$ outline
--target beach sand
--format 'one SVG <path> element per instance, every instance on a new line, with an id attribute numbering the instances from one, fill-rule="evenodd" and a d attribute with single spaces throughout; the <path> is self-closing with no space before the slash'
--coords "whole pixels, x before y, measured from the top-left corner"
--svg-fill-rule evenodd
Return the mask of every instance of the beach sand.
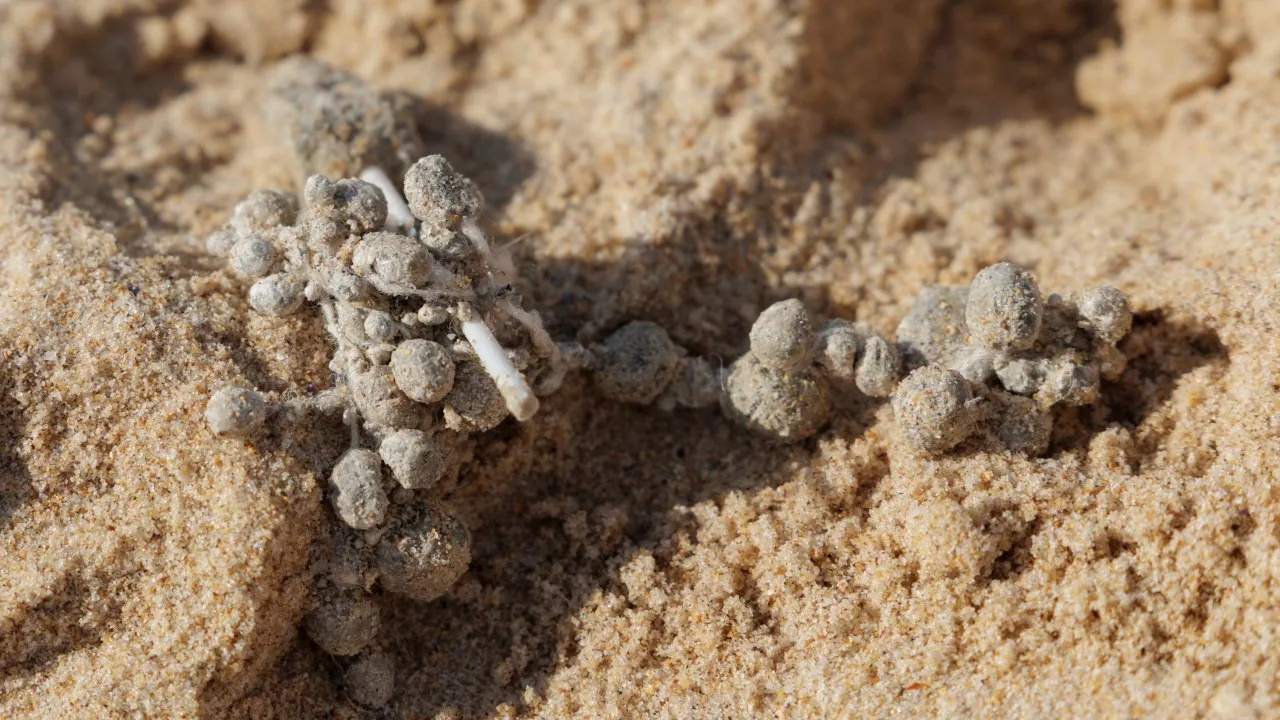
<path id="1" fill-rule="evenodd" d="M 11 0 L 0 2 L 0 718 L 863 718 L 1261 718 L 1280 716 L 1280 8 L 1274 0 L 706 0 L 475 0 L 471 1 Z M 299 633 L 326 508 L 321 482 L 347 441 L 337 421 L 273 426 L 249 439 L 215 439 L 201 418 L 209 392 L 230 383 L 286 394 L 330 385 L 328 340 L 315 313 L 268 319 L 247 308 L 244 284 L 204 251 L 203 239 L 251 189 L 297 189 L 297 170 L 261 118 L 265 67 L 304 52 L 412 97 L 428 151 L 444 153 L 485 191 L 493 234 L 514 249 L 524 288 L 558 339 L 593 342 L 630 319 L 655 320 L 692 351 L 730 361 L 744 350 L 750 321 L 772 301 L 796 296 L 820 316 L 855 319 L 890 334 L 924 285 L 966 283 L 982 266 L 1005 259 L 1028 266 L 1047 292 L 1111 283 L 1130 295 L 1137 316 L 1122 348 L 1130 365 L 1094 405 L 1061 412 L 1045 458 L 976 450 L 922 459 L 904 445 L 887 404 L 856 406 L 798 446 L 772 446 L 727 423 L 717 410 L 668 412 L 606 403 L 583 377 L 572 377 L 529 423 L 508 422 L 477 441 L 445 498 L 472 529 L 473 565 L 449 596 L 428 604 L 384 596 L 382 645 L 396 660 L 396 695 L 387 710 L 361 709 L 342 692 L 343 667 Z"/>

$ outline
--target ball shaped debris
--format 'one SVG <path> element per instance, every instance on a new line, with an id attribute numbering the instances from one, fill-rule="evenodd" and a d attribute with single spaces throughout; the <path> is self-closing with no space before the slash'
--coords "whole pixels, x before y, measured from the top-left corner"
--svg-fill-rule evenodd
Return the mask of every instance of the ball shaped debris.
<path id="1" fill-rule="evenodd" d="M 927 453 L 941 453 L 950 450 L 967 438 L 975 428 L 975 419 L 970 408 L 972 393 L 967 380 L 957 372 L 936 366 L 926 366 L 916 370 L 900 383 L 893 396 L 894 416 L 905 439 L 915 450 Z"/>
<path id="2" fill-rule="evenodd" d="M 267 413 L 265 400 L 261 394 L 252 389 L 237 387 L 224 387 L 215 392 L 210 398 L 206 406 L 205 415 L 206 422 L 212 432 L 219 435 L 233 435 L 245 433 L 261 425 L 265 420 Z"/>
<path id="3" fill-rule="evenodd" d="M 419 403 L 432 404 L 444 398 L 453 388 L 455 377 L 455 365 L 447 350 L 436 342 L 419 338 L 414 338 L 399 343 L 391 356 L 390 368 L 397 387 L 411 399 Z"/>
<path id="4" fill-rule="evenodd" d="M 1002 351 L 1014 351 L 1029 348 L 1034 342 L 1040 328 L 1043 304 L 1038 287 L 1029 272 L 1011 263 L 1000 263 L 981 270 L 970 284 L 965 311 L 966 324 L 971 337 L 979 345 Z"/>
<path id="5" fill-rule="evenodd" d="M 605 396 L 616 401 L 644 405 L 652 403 L 667 387 L 679 370 L 680 352 L 666 331 L 657 324 L 646 321 L 634 321 L 613 332 L 596 354 L 598 362 L 593 378 L 596 388 Z"/>
<path id="6" fill-rule="evenodd" d="M 389 503 L 388 498 L 382 486 L 381 459 L 374 451 L 366 449 L 351 449 L 344 454 L 332 471 L 329 482 L 333 490 L 332 501 L 336 515 L 352 529 L 367 530 L 380 526 L 385 519 Z"/>
<path id="7" fill-rule="evenodd" d="M 323 650 L 331 655 L 342 656 L 356 655 L 371 643 L 377 635 L 380 627 L 380 612 L 377 604 L 370 597 L 354 592 L 329 589 L 318 593 L 315 606 L 304 618 L 304 628 L 308 636 Z"/>
<path id="8" fill-rule="evenodd" d="M 398 594 L 424 601 L 436 599 L 448 591 L 467 569 L 471 556 L 470 535 L 465 524 L 439 507 L 428 506 L 412 517 L 390 528 L 377 545 L 376 554 L 380 580 L 383 587 Z"/>
<path id="9" fill-rule="evenodd" d="M 394 662 L 388 654 L 374 651 L 360 656 L 344 673 L 344 685 L 350 698 L 364 706 L 378 708 L 383 707 L 389 703 L 394 693 L 395 675 Z"/>
<path id="10" fill-rule="evenodd" d="M 791 373 L 781 372 L 759 361 L 753 355 L 749 354 L 735 362 L 726 380 L 726 391 L 722 398 L 722 405 L 726 415 L 745 427 L 766 436 L 785 442 L 794 442 L 813 435 L 828 421 L 831 410 L 830 394 L 826 381 L 816 372 Z"/>
<path id="11" fill-rule="evenodd" d="M 807 310 L 798 299 L 789 299 L 773 304 L 760 314 L 750 330 L 750 353 L 761 363 L 769 367 L 784 371 L 797 370 L 807 362 L 814 345 L 814 339 Z"/>
<path id="12" fill-rule="evenodd" d="M 394 478 L 404 488 L 414 490 L 425 490 L 434 487 L 444 475 L 446 459 L 443 452 L 436 441 L 428 434 L 419 430 L 400 429 L 381 441 L 378 452 L 382 460 L 392 472 Z"/>

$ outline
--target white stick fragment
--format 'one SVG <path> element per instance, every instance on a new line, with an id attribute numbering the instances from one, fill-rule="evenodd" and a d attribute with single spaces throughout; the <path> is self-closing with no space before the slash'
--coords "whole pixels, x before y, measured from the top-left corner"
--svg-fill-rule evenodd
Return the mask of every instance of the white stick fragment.
<path id="1" fill-rule="evenodd" d="M 459 305 L 458 316 L 463 334 L 470 343 L 486 373 L 494 380 L 512 415 L 521 422 L 529 420 L 539 409 L 539 401 L 523 376 L 515 367 L 483 319 L 478 317 L 473 308 L 466 302 Z"/>
<path id="2" fill-rule="evenodd" d="M 414 238 L 415 219 L 400 191 L 392 182 L 386 173 L 379 166 L 371 166 L 364 169 L 360 174 L 359 178 L 364 181 L 373 184 L 381 190 L 387 202 L 388 213 L 385 228 L 390 231 L 400 232 Z"/>

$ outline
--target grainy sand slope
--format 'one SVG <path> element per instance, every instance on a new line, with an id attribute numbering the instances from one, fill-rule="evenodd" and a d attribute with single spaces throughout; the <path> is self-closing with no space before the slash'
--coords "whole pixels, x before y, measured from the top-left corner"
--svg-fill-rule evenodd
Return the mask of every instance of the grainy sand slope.
<path id="1" fill-rule="evenodd" d="M 1274 0 L 830 0 L 357 2 L 214 0 L 7 0 L 0 11 L 0 718 L 941 717 L 1277 717 L 1280 695 L 1280 8 Z M 628 319 L 658 320 L 686 347 L 728 358 L 741 351 L 751 319 L 771 300 L 797 295 L 816 313 L 863 320 L 889 333 L 925 283 L 960 283 L 1000 258 L 1026 264 L 1050 292 L 1109 282 L 1129 293 L 1139 314 L 1123 349 L 1132 362 L 1096 405 L 1061 415 L 1046 459 L 978 450 L 937 460 L 916 459 L 902 444 L 887 406 L 858 408 L 800 447 L 767 447 L 709 412 L 664 412 L 608 405 L 575 379 L 530 424 L 502 426 L 481 442 L 448 498 L 473 529 L 475 562 L 457 588 L 436 604 L 385 600 L 388 646 L 398 662 L 396 699 L 384 714 L 359 709 L 341 695 L 342 666 L 295 632 L 309 599 L 308 555 L 324 509 L 318 483 L 344 442 L 342 428 L 282 426 L 253 441 L 212 439 L 200 420 L 208 391 L 229 381 L 279 391 L 329 383 L 325 335 L 309 313 L 271 321 L 248 311 L 242 285 L 203 253 L 202 239 L 250 189 L 292 186 L 297 178 L 260 122 L 263 65 L 303 51 L 418 97 L 421 132 L 485 189 L 497 236 L 514 241 L 526 284 L 558 337 L 594 340 Z"/>

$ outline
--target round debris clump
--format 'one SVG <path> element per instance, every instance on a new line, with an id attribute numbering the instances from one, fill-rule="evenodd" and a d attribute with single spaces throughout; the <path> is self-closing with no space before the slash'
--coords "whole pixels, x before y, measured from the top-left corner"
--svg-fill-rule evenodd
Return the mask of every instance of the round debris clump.
<path id="1" fill-rule="evenodd" d="M 464 523 L 436 506 L 428 506 L 415 517 L 390 529 L 377 544 L 376 555 L 382 586 L 388 591 L 423 601 L 434 600 L 447 592 L 467 569 L 471 558 L 470 535 Z"/>
<path id="2" fill-rule="evenodd" d="M 750 352 L 758 361 L 771 368 L 783 371 L 796 371 L 808 361 L 814 342 L 809 316 L 802 302 L 796 299 L 788 299 L 774 304 L 764 310 L 755 321 L 750 331 Z"/>
<path id="3" fill-rule="evenodd" d="M 286 316 L 296 311 L 303 305 L 305 285 L 301 280 L 288 273 L 277 273 L 258 280 L 249 288 L 248 299 L 251 307 L 258 312 L 271 316 Z"/>
<path id="4" fill-rule="evenodd" d="M 266 417 L 266 405 L 263 396 L 255 390 L 237 387 L 224 387 L 215 392 L 207 403 L 205 414 L 206 422 L 213 433 L 220 435 L 231 435 L 245 433 L 261 425 Z"/>
<path id="5" fill-rule="evenodd" d="M 818 332 L 817 361 L 819 366 L 829 379 L 837 383 L 852 384 L 856 382 L 857 372 L 856 363 L 864 340 L 863 335 L 853 323 L 841 320 L 833 320 L 827 322 Z"/>
<path id="6" fill-rule="evenodd" d="M 318 594 L 317 604 L 312 611 L 305 616 L 303 625 L 308 636 L 322 649 L 331 655 L 344 656 L 355 655 L 365 648 L 377 635 L 380 625 L 380 616 L 378 606 L 370 597 L 331 589 Z"/>
<path id="7" fill-rule="evenodd" d="M 274 190 L 255 190 L 235 207 L 229 224 L 236 233 L 244 235 L 254 232 L 294 224 L 297 214 L 297 198 L 291 193 Z"/>
<path id="8" fill-rule="evenodd" d="M 379 454 L 388 467 L 399 484 L 406 489 L 422 490 L 434 487 L 444 475 L 445 467 L 445 457 L 439 446 L 431 436 L 419 430 L 401 429 L 392 434 L 382 441 L 379 447 Z"/>
<path id="9" fill-rule="evenodd" d="M 775 371 L 748 354 L 734 363 L 726 381 L 727 392 L 722 396 L 722 406 L 726 414 L 740 424 L 756 432 L 783 442 L 794 442 L 813 435 L 827 422 L 831 411 L 830 391 L 825 381 L 815 372 L 792 373 Z"/>
<path id="10" fill-rule="evenodd" d="M 599 362 L 594 374 L 596 388 L 606 397 L 621 402 L 644 405 L 652 403 L 671 383 L 679 369 L 680 352 L 665 330 L 657 324 L 646 321 L 634 321 L 620 328 L 607 339 L 598 357 Z"/>
<path id="11" fill-rule="evenodd" d="M 896 420 L 907 442 L 916 450 L 928 453 L 940 453 L 948 451 L 963 441 L 974 431 L 976 425 L 969 404 L 973 396 L 968 382 L 958 372 L 931 365 L 916 370 L 900 383 L 893 397 L 893 407 Z"/>
<path id="12" fill-rule="evenodd" d="M 435 403 L 444 398 L 452 389 L 455 378 L 455 365 L 447 350 L 436 342 L 423 339 L 410 339 L 399 343 L 391 356 L 390 367 L 397 386 L 412 400 L 425 404 Z"/>
<path id="13" fill-rule="evenodd" d="M 466 361 L 456 364 L 453 386 L 443 400 L 446 428 L 458 432 L 485 432 L 498 426 L 509 414 L 506 402 L 495 382 L 477 362 Z"/>
<path id="14" fill-rule="evenodd" d="M 972 339 L 982 346 L 1001 351 L 1016 351 L 1028 348 L 1034 343 L 1039 332 L 1044 306 L 1038 287 L 1028 271 L 1011 263 L 1000 263 L 981 270 L 970 284 L 965 311 L 966 324 Z"/>
<path id="15" fill-rule="evenodd" d="M 363 530 L 378 527 L 385 520 L 389 502 L 382 485 L 381 470 L 381 457 L 371 449 L 349 449 L 334 467 L 330 477 L 330 483 L 334 491 L 332 500 L 335 511 L 341 520 L 353 529 Z"/>
<path id="16" fill-rule="evenodd" d="M 1084 325 L 1097 337 L 1105 343 L 1114 344 L 1124 337 L 1132 327 L 1132 312 L 1127 296 L 1116 288 L 1109 286 L 1102 286 L 1082 291 L 1077 302 L 1078 310 Z"/>
<path id="17" fill-rule="evenodd" d="M 238 273 L 246 277 L 255 278 L 263 277 L 269 273 L 279 258 L 279 254 L 274 244 L 268 239 L 260 235 L 254 234 L 240 238 L 230 250 L 230 260 L 232 268 Z"/>
<path id="18" fill-rule="evenodd" d="M 361 371 L 352 372 L 347 378 L 353 399 L 362 416 L 370 423 L 393 428 L 415 428 L 421 424 L 423 417 L 423 407 L 412 400 L 400 390 L 390 369 L 386 366 L 373 366 Z"/>
<path id="19" fill-rule="evenodd" d="M 423 221 L 427 229 L 457 229 L 463 220 L 477 218 L 483 210 L 483 196 L 475 185 L 467 178 L 456 172 L 448 161 L 441 155 L 430 155 L 415 162 L 406 173 L 404 187 L 407 203 L 413 215 Z"/>
<path id="20" fill-rule="evenodd" d="M 344 684 L 347 692 L 354 701 L 362 705 L 376 708 L 386 706 L 390 701 L 394 692 L 395 674 L 394 662 L 388 654 L 381 652 L 370 652 L 356 660 L 344 673 Z"/>
<path id="21" fill-rule="evenodd" d="M 871 334 L 865 340 L 862 354 L 858 361 L 856 369 L 856 385 L 863 393 L 871 397 L 882 398 L 891 395 L 898 381 L 901 370 L 901 360 L 897 347 L 878 334 Z"/>

